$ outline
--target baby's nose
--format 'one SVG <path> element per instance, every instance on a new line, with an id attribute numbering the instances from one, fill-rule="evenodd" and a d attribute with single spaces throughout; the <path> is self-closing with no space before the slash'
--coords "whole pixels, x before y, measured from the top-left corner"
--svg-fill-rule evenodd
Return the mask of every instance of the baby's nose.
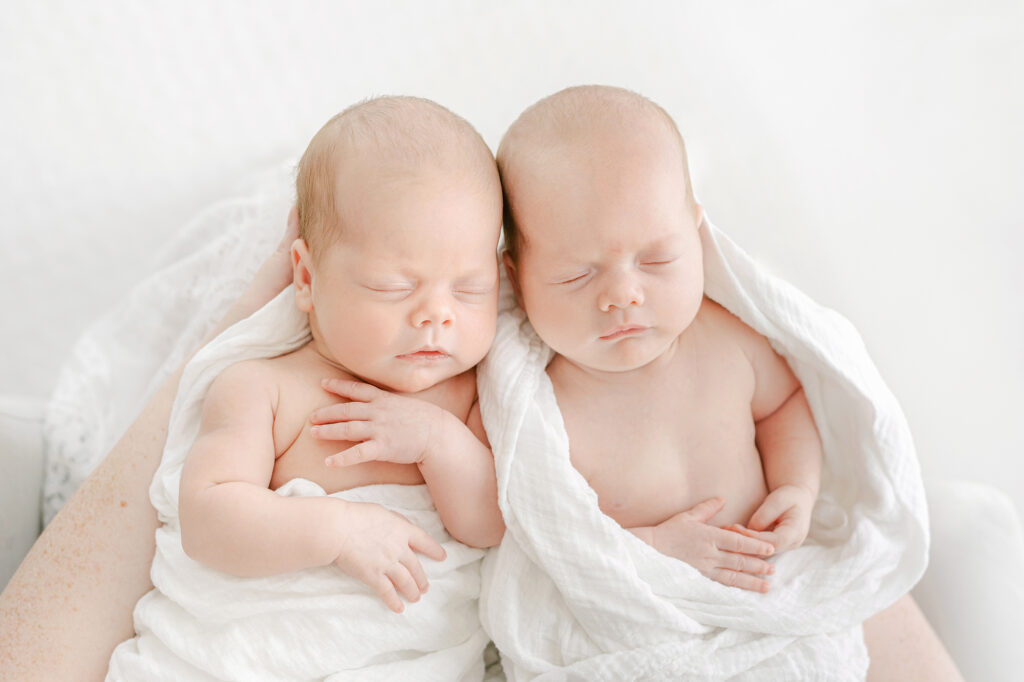
<path id="1" fill-rule="evenodd" d="M 636 278 L 626 273 L 608 274 L 608 280 L 599 297 L 598 303 L 600 308 L 603 312 L 608 312 L 614 309 L 621 309 L 633 305 L 644 305 L 644 292 Z"/>
<path id="2" fill-rule="evenodd" d="M 413 327 L 420 328 L 429 325 L 447 326 L 451 325 L 454 319 L 452 307 L 446 296 L 430 296 L 425 298 L 415 307 L 410 320 Z"/>

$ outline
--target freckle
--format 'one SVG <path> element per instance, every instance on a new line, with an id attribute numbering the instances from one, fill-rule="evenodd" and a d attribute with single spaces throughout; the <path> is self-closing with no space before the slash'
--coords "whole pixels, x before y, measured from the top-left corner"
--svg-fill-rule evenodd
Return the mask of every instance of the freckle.
<path id="1" fill-rule="evenodd" d="M 120 502 L 120 506 L 123 508 L 127 506 L 127 502 L 125 500 L 121 500 Z"/>

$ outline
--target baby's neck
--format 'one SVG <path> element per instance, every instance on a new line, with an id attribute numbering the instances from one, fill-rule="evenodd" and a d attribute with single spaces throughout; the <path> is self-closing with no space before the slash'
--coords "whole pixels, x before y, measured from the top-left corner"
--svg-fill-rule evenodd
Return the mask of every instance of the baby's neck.
<path id="1" fill-rule="evenodd" d="M 642 389 L 664 374 L 665 370 L 677 357 L 680 352 L 687 352 L 681 336 L 675 338 L 665 350 L 649 363 L 635 369 L 617 372 L 600 370 L 576 363 L 557 353 L 547 367 L 547 373 L 556 386 L 574 385 L 589 390 L 602 390 L 627 391 L 631 389 Z"/>

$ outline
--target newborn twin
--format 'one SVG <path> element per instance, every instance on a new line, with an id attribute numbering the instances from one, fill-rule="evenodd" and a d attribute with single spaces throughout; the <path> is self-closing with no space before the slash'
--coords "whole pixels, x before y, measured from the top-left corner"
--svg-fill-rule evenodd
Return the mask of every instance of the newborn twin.
<path id="1" fill-rule="evenodd" d="M 312 340 L 286 355 L 235 363 L 212 381 L 203 405 L 199 432 L 181 472 L 179 505 L 181 544 L 191 559 L 228 574 L 251 579 L 320 567 L 346 572 L 399 614 L 427 595 L 429 566 L 449 560 L 439 538 L 378 503 L 341 499 L 333 494 L 373 485 L 425 485 L 448 534 L 472 548 L 498 545 L 505 530 L 498 504 L 495 470 L 477 399 L 475 367 L 492 345 L 498 313 L 498 235 L 505 228 L 503 263 L 518 302 L 536 333 L 555 353 L 546 368 L 569 439 L 572 466 L 586 479 L 605 515 L 663 554 L 683 560 L 719 584 L 765 593 L 775 566 L 764 559 L 799 546 L 807 536 L 821 472 L 821 443 L 800 383 L 766 339 L 705 295 L 700 231 L 706 223 L 692 192 L 684 143 L 668 113 L 637 94 L 609 87 L 577 87 L 554 94 L 526 110 L 506 133 L 495 159 L 470 124 L 433 102 L 405 97 L 379 98 L 353 106 L 332 119 L 314 137 L 300 163 L 297 182 L 300 237 L 292 247 L 295 307 L 307 315 Z M 275 492 L 298 478 L 318 485 L 327 496 L 283 496 Z"/>

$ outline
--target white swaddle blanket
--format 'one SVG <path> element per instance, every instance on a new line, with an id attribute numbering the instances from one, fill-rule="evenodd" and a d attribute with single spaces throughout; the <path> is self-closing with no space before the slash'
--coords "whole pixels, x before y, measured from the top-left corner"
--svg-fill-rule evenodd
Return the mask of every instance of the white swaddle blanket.
<path id="1" fill-rule="evenodd" d="M 501 508 L 508 528 L 502 544 L 484 559 L 481 617 L 500 651 L 508 679 L 588 680 L 863 680 L 868 662 L 860 623 L 904 595 L 923 573 L 927 560 L 928 532 L 923 487 L 909 431 L 899 407 L 872 364 L 856 331 L 847 321 L 766 272 L 708 222 L 702 231 L 707 294 L 765 337 L 785 357 L 803 385 L 823 441 L 824 457 L 821 490 L 805 545 L 774 558 L 776 569 L 769 594 L 754 593 L 714 583 L 685 563 L 658 553 L 601 512 L 595 492 L 571 465 L 568 439 L 545 367 L 552 356 L 506 291 L 496 341 L 478 373 L 482 417 L 494 452 Z"/>
<path id="2" fill-rule="evenodd" d="M 481 680 L 484 674 L 483 651 L 488 639 L 480 624 L 477 611 L 481 551 L 456 542 L 446 533 L 425 486 L 371 485 L 334 494 L 337 498 L 381 504 L 402 514 L 442 544 L 448 555 L 442 563 L 419 557 L 430 581 L 430 590 L 401 614 L 392 613 L 369 588 L 330 565 L 261 579 L 236 578 L 208 568 L 190 559 L 182 550 L 178 520 L 178 489 L 182 464 L 198 432 L 203 397 L 215 377 L 229 365 L 245 359 L 276 356 L 300 346 L 310 339 L 305 315 L 295 309 L 293 287 L 289 287 L 259 312 L 228 329 L 194 357 L 185 370 L 172 412 L 165 451 L 149 492 L 161 522 L 151 574 L 154 588 L 138 602 L 133 615 L 137 637 L 118 646 L 112 657 L 107 680 L 386 680 Z M 297 478 L 278 489 L 278 494 L 293 496 L 325 495 L 320 485 Z"/>

